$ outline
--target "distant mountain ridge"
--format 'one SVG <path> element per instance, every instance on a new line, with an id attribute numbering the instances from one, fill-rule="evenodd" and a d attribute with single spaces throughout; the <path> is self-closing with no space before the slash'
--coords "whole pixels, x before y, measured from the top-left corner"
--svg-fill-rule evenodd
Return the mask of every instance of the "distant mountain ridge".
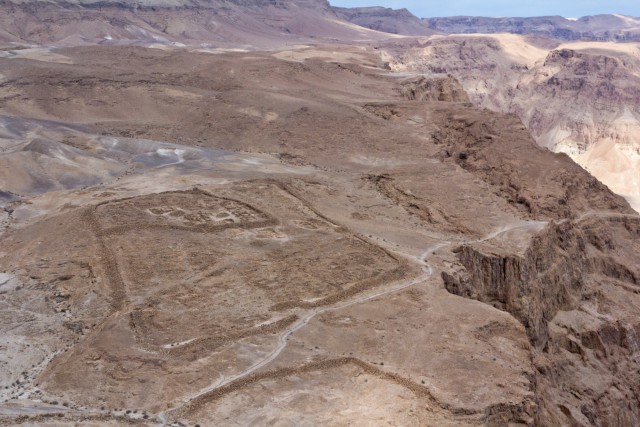
<path id="1" fill-rule="evenodd" d="M 235 46 L 239 45 L 270 47 L 280 43 L 305 41 L 372 40 L 388 38 L 389 34 L 411 36 L 427 36 L 440 33 L 449 34 L 503 33 L 530 34 L 566 41 L 578 40 L 599 41 L 640 41 L 640 19 L 619 15 L 605 15 L 589 16 L 574 20 L 557 16 L 525 18 L 490 18 L 465 16 L 421 19 L 406 9 L 393 9 L 381 7 L 344 8 L 332 7 L 328 0 L 0 0 L 0 43 L 61 44 L 69 45 L 105 43 L 158 43 L 213 44 L 217 46 Z"/>
<path id="2" fill-rule="evenodd" d="M 331 7 L 339 17 L 357 25 L 380 31 L 409 36 L 430 35 L 435 33 L 456 34 L 485 34 L 498 33 L 529 34 L 547 37 L 564 41 L 582 40 L 595 41 L 640 41 L 640 19 L 617 14 L 587 16 L 577 19 L 570 19 L 558 16 L 526 17 L 528 18 L 512 17 L 499 18 L 466 16 L 426 18 L 419 18 L 406 9 L 392 9 L 380 7 L 346 8 Z"/>
<path id="3" fill-rule="evenodd" d="M 57 5 L 63 7 L 79 6 L 80 7 L 96 7 L 117 6 L 123 8 L 130 8 L 134 9 L 147 8 L 186 8 L 190 7 L 213 8 L 218 8 L 233 5 L 245 7 L 262 7 L 275 6 L 286 7 L 292 5 L 297 5 L 307 7 L 313 7 L 328 10 L 330 6 L 328 0 L 0 0 L 0 5 Z"/>
<path id="4" fill-rule="evenodd" d="M 568 41 L 575 40 L 606 41 L 640 41 L 640 19 L 621 15 L 597 15 L 595 16 L 587 16 L 577 19 L 569 19 L 559 16 L 551 16 L 524 18 L 494 18 L 462 16 L 458 17 L 430 18 L 423 20 L 429 28 L 445 33 L 452 34 L 497 33 L 532 34 Z"/>
<path id="5" fill-rule="evenodd" d="M 249 47 L 270 48 L 289 43 L 348 40 L 374 40 L 390 37 L 385 34 L 341 20 L 331 9 L 327 0 L 106 0 L 0 0 L 0 43 L 71 45 L 130 43 L 143 44 L 180 44 L 222 47 Z"/>

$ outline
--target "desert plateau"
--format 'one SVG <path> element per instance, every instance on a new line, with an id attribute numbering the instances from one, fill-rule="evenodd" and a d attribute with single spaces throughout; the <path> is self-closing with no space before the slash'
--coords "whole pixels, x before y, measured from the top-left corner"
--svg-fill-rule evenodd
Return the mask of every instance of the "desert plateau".
<path id="1" fill-rule="evenodd" d="M 322 0 L 0 0 L 0 425 L 41 426 L 600 426 L 640 426 L 640 40 L 640 20 L 614 17 L 554 23 L 556 30 L 504 20 L 420 19 L 405 10 L 335 7 Z"/>

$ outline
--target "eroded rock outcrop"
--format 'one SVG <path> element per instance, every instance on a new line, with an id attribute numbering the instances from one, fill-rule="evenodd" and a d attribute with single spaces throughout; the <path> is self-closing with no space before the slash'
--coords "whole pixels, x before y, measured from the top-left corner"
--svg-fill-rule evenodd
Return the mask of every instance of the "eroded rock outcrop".
<path id="1" fill-rule="evenodd" d="M 520 254 L 502 253 L 485 246 L 462 246 L 455 251 L 464 270 L 442 273 L 446 288 L 452 293 L 485 302 L 510 313 L 523 324 L 534 347 L 533 359 L 538 371 L 539 425 L 595 425 L 622 426 L 637 425 L 640 421 L 637 405 L 633 404 L 640 395 L 640 343 L 640 321 L 637 317 L 637 310 L 640 305 L 640 274 L 638 252 L 640 245 L 640 218 L 616 214 L 607 215 L 590 213 L 577 220 L 551 224 L 533 238 L 529 246 Z"/>
<path id="2" fill-rule="evenodd" d="M 559 310 L 567 310 L 576 306 L 575 298 L 579 296 L 584 286 L 583 272 L 591 269 L 585 251 L 588 239 L 568 222 L 560 225 L 553 224 L 541 234 L 535 237 L 530 247 L 521 255 L 493 253 L 486 253 L 472 246 L 463 246 L 457 249 L 459 259 L 469 275 L 458 279 L 446 273 L 443 274 L 446 288 L 452 293 L 480 300 L 512 314 L 526 326 L 531 341 L 538 349 L 542 349 L 548 342 L 548 323 Z"/>
<path id="3" fill-rule="evenodd" d="M 469 98 L 465 90 L 453 76 L 448 75 L 445 77 L 426 77 L 422 76 L 417 78 L 409 79 L 402 82 L 401 89 L 402 95 L 409 100 L 426 101 L 468 102 L 470 102 Z"/>

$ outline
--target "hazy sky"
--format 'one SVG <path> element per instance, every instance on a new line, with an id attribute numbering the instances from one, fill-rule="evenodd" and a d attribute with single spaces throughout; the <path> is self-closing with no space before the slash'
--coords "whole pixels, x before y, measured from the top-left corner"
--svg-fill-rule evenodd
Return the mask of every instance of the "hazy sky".
<path id="1" fill-rule="evenodd" d="M 640 0 L 329 0 L 332 5 L 346 7 L 369 6 L 382 6 L 394 8 L 407 8 L 419 17 L 431 17 L 465 15 L 478 16 L 507 17 L 518 17 L 552 15 L 560 15 L 566 17 L 579 17 L 589 15 L 608 13 L 617 13 L 631 16 L 640 17 Z"/>

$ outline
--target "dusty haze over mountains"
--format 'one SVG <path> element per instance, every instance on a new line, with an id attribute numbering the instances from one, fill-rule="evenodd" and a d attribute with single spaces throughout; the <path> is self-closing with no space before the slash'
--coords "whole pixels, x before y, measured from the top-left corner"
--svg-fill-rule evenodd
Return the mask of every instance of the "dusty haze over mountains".
<path id="1" fill-rule="evenodd" d="M 0 9 L 0 424 L 43 426 L 159 425 L 629 426 L 640 424 L 640 231 L 638 170 L 640 166 L 639 99 L 640 51 L 637 43 L 562 36 L 565 30 L 524 34 L 443 34 L 448 30 L 511 31 L 509 22 L 478 21 L 467 27 L 457 18 L 434 25 L 408 13 L 381 8 L 337 9 L 322 0 L 144 1 L 3 1 Z M 597 29 L 619 34 L 617 19 L 598 19 Z"/>

